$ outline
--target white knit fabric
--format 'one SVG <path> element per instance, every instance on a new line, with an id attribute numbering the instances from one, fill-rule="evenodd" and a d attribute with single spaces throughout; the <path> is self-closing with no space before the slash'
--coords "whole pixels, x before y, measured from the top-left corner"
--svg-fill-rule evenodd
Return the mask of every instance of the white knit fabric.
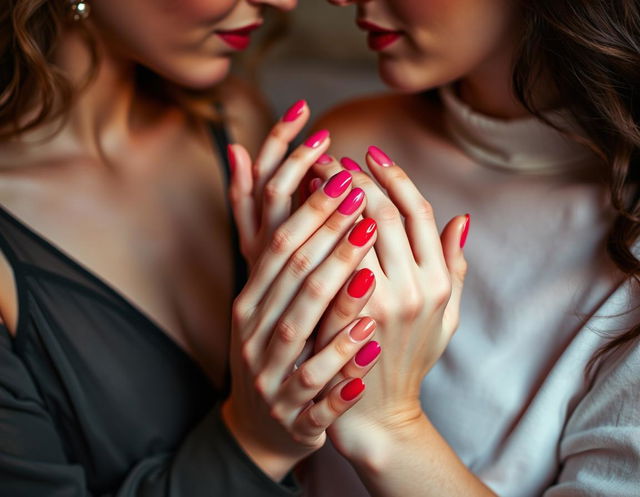
<path id="1" fill-rule="evenodd" d="M 624 280 L 605 255 L 604 239 L 612 218 L 607 208 L 607 191 L 602 182 L 594 179 L 603 167 L 587 149 L 562 137 L 557 131 L 532 118 L 504 122 L 478 115 L 460 102 L 450 88 L 441 91 L 450 136 L 465 154 L 444 154 L 433 159 L 415 179 L 436 210 L 440 227 L 454 215 L 467 211 L 473 216 L 465 253 L 469 263 L 460 327 L 442 358 L 423 382 L 422 401 L 426 414 L 469 468 L 502 497 L 640 497 L 640 347 L 637 343 L 608 358 L 591 385 L 584 379 L 584 367 L 609 334 L 614 334 L 640 322 L 640 311 L 624 313 L 640 302 L 638 291 Z M 349 465 L 329 444 L 311 459 L 306 485 L 309 495 L 327 497 L 364 497 L 368 494 Z M 549 116 L 576 132 L 561 112 Z"/>

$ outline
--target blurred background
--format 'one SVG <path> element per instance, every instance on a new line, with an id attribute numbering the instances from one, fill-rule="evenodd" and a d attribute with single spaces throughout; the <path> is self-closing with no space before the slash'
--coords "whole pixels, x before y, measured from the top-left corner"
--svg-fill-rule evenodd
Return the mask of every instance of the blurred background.
<path id="1" fill-rule="evenodd" d="M 378 80 L 375 54 L 367 49 L 365 33 L 359 30 L 355 24 L 355 6 L 339 8 L 331 5 L 325 0 L 299 0 L 299 7 L 284 17 L 271 11 L 267 17 L 268 24 L 259 37 L 255 37 L 254 47 L 268 46 L 265 51 L 254 49 L 248 52 L 236 69 L 255 82 L 268 98 L 278 116 L 294 101 L 303 98 L 309 102 L 315 118 L 329 108 L 340 102 L 355 96 L 381 92 L 386 89 Z"/>

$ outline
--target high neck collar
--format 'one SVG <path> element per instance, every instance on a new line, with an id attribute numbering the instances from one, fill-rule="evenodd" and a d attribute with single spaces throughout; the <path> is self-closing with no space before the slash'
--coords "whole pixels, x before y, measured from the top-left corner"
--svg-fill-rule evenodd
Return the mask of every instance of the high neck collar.
<path id="1" fill-rule="evenodd" d="M 440 87 L 440 94 L 445 110 L 447 127 L 452 137 L 465 152 L 474 159 L 485 166 L 521 174 L 550 174 L 584 169 L 597 163 L 597 156 L 586 146 L 568 138 L 552 127 L 533 116 L 509 120 L 498 119 L 476 113 L 467 104 L 460 100 L 451 86 Z M 565 110 L 545 112 L 543 116 L 566 131 L 584 136 L 584 133 Z"/>

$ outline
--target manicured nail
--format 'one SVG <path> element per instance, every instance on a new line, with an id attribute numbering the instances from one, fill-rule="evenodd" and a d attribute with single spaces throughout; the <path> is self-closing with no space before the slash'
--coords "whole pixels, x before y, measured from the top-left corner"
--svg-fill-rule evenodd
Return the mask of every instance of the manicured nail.
<path id="1" fill-rule="evenodd" d="M 347 291 L 350 296 L 354 298 L 360 298 L 364 296 L 368 291 L 372 285 L 375 279 L 374 273 L 370 270 L 365 268 L 358 271 L 351 281 L 348 286 Z"/>
<path id="2" fill-rule="evenodd" d="M 313 148 L 317 148 L 328 138 L 330 134 L 328 130 L 320 130 L 308 138 L 304 143 L 307 147 Z"/>
<path id="3" fill-rule="evenodd" d="M 372 237 L 376 230 L 376 222 L 371 218 L 365 218 L 358 223 L 349 235 L 348 239 L 353 245 L 358 246 L 362 246 L 366 244 Z"/>
<path id="4" fill-rule="evenodd" d="M 350 173 L 346 171 L 341 171 L 330 178 L 330 179 L 324 188 L 324 192 L 330 197 L 335 198 L 339 197 L 348 187 L 352 183 L 352 178 Z"/>
<path id="5" fill-rule="evenodd" d="M 366 317 L 360 319 L 352 328 L 349 333 L 351 339 L 355 342 L 361 342 L 370 337 L 374 331 L 376 327 L 376 322 L 372 318 Z"/>
<path id="6" fill-rule="evenodd" d="M 310 181 L 309 188 L 310 192 L 313 193 L 318 190 L 322 183 L 322 180 L 319 178 L 315 178 Z"/>
<path id="7" fill-rule="evenodd" d="M 364 346 L 355 356 L 355 361 L 358 366 L 363 367 L 367 366 L 377 358 L 381 351 L 381 347 L 377 341 L 371 341 Z"/>
<path id="8" fill-rule="evenodd" d="M 466 243 L 470 225 L 470 214 L 466 214 L 465 217 L 466 217 L 466 221 L 463 228 L 460 240 L 460 248 L 464 248 L 464 247 Z"/>
<path id="9" fill-rule="evenodd" d="M 353 189 L 341 203 L 338 208 L 339 212 L 344 215 L 350 215 L 355 212 L 362 203 L 364 199 L 364 191 L 359 188 Z"/>
<path id="10" fill-rule="evenodd" d="M 300 100 L 295 103 L 287 110 L 283 116 L 282 120 L 285 122 L 291 122 L 296 120 L 302 113 L 305 106 L 307 102 L 304 100 Z"/>
<path id="11" fill-rule="evenodd" d="M 394 163 L 389 157 L 389 156 L 376 146 L 371 146 L 368 148 L 368 152 L 375 162 L 381 166 L 386 167 L 390 166 Z"/>
<path id="12" fill-rule="evenodd" d="M 227 145 L 227 154 L 229 165 L 230 170 L 232 173 L 235 171 L 236 165 L 236 160 L 232 145 Z"/>
<path id="13" fill-rule="evenodd" d="M 357 378 L 352 380 L 344 386 L 341 390 L 340 394 L 341 398 L 345 401 L 350 401 L 354 399 L 360 395 L 360 393 L 364 391 L 365 387 L 364 382 L 359 378 Z"/>
<path id="14" fill-rule="evenodd" d="M 362 170 L 358 163 L 355 161 L 347 157 L 345 157 L 340 160 L 341 165 L 347 170 L 354 171 L 362 171 Z"/>
<path id="15" fill-rule="evenodd" d="M 330 164 L 333 160 L 331 156 L 327 154 L 322 154 L 316 161 L 317 164 L 324 165 Z"/>

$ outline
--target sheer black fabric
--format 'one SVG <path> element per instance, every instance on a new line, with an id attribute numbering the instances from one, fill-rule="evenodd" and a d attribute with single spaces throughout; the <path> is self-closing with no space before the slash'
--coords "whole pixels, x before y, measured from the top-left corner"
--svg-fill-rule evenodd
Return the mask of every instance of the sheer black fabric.
<path id="1" fill-rule="evenodd" d="M 114 289 L 38 235 L 5 210 L 0 207 L 0 248 L 14 271 L 18 294 L 19 318 L 15 341 L 4 327 L 0 327 L 0 495 L 8 497 L 91 496 L 133 497 L 276 496 L 299 495 L 299 490 L 291 477 L 278 485 L 265 476 L 240 449 L 220 419 L 219 404 L 226 393 L 215 391 L 197 364 L 152 321 Z M 225 151 L 228 140 L 222 127 L 211 130 L 228 178 L 229 168 Z M 237 235 L 234 230 L 236 253 L 236 288 L 242 287 L 247 272 L 237 248 Z"/>

